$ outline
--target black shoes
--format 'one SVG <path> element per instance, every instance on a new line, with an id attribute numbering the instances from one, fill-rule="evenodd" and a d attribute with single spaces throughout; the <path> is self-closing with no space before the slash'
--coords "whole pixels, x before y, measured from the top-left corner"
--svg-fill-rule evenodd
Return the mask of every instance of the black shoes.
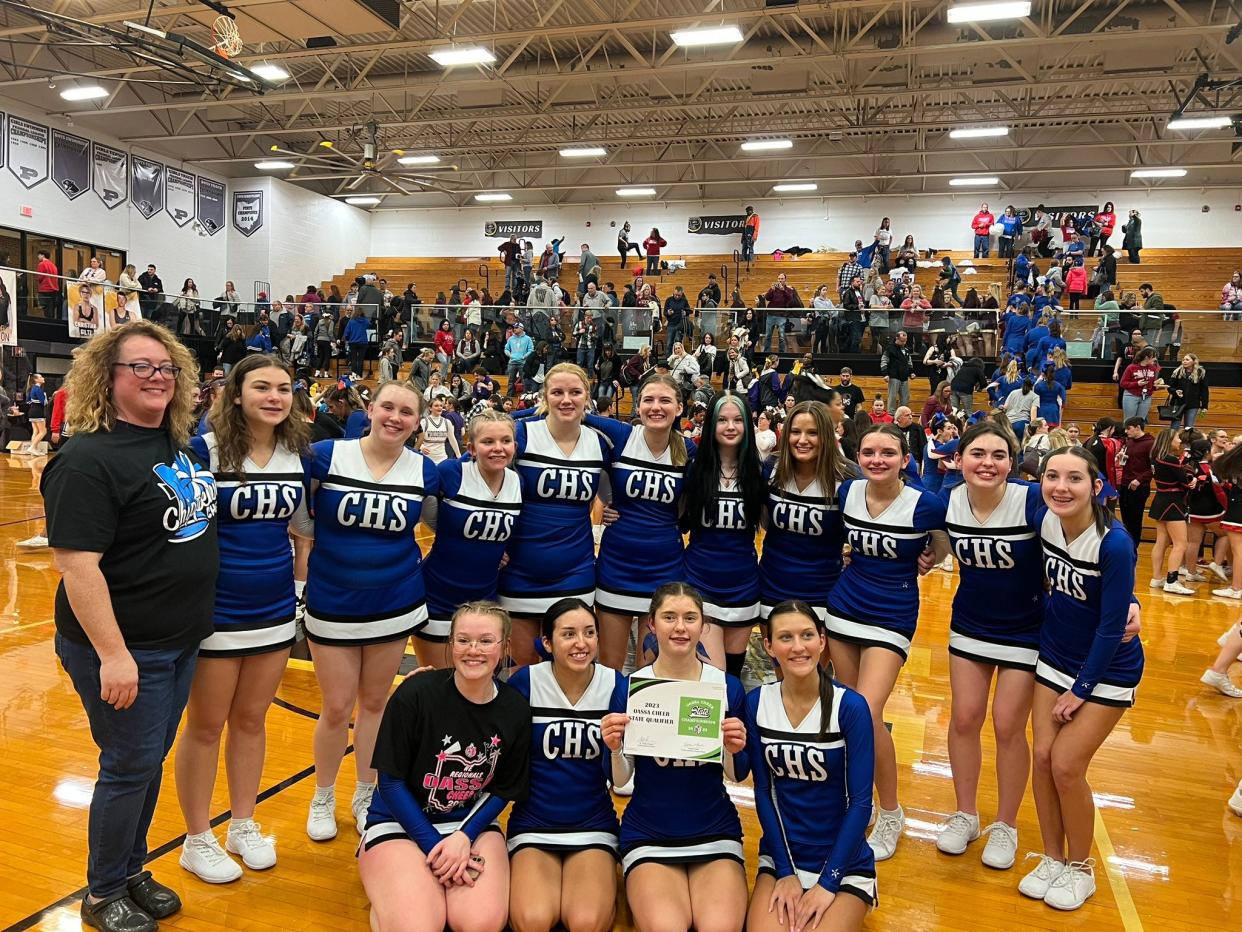
<path id="1" fill-rule="evenodd" d="M 83 899 L 79 917 L 85 925 L 98 929 L 102 932 L 155 932 L 158 927 L 157 922 L 147 913 L 138 907 L 131 898 L 128 890 L 91 904 L 88 897 Z"/>
<path id="2" fill-rule="evenodd" d="M 154 880 L 149 870 L 143 872 L 127 881 L 129 897 L 136 905 L 155 919 L 162 919 L 172 915 L 181 909 L 182 903 L 176 892 Z"/>

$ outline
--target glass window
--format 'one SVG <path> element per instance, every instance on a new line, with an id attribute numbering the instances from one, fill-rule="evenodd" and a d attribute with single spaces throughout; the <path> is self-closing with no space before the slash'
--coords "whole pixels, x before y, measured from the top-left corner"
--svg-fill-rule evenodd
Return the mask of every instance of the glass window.
<path id="1" fill-rule="evenodd" d="M 61 319 L 63 306 L 63 287 L 58 287 L 56 291 L 44 292 L 41 298 L 37 285 L 36 276 L 31 275 L 27 277 L 27 301 L 25 309 L 28 316 L 52 319 Z M 61 268 L 58 263 L 59 241 L 53 238 L 34 234 L 25 234 L 26 250 L 25 268 L 36 269 L 40 260 L 39 252 L 46 253 L 51 262 Z"/>

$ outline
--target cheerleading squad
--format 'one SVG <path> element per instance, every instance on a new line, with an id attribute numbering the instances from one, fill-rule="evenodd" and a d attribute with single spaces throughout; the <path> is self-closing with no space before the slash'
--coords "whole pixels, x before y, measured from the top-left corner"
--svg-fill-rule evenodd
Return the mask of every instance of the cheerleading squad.
<path id="1" fill-rule="evenodd" d="M 747 400 L 728 393 L 712 402 L 697 447 L 676 429 L 683 407 L 677 382 L 656 374 L 638 388 L 635 425 L 588 414 L 589 378 L 571 363 L 549 369 L 536 413 L 518 420 L 488 409 L 469 422 L 466 457 L 436 462 L 409 447 L 424 400 L 404 382 L 383 382 L 371 396 L 367 436 L 310 443 L 310 423 L 294 411 L 292 378 L 276 358 L 254 354 L 236 364 L 191 449 L 218 485 L 219 568 L 212 633 L 200 646 L 175 773 L 187 831 L 180 864 L 209 883 L 236 880 L 243 870 L 273 867 L 276 846 L 253 819 L 264 750 L 263 722 L 295 638 L 296 568 L 287 535 L 314 539 L 305 589 L 305 628 L 324 701 L 314 732 L 315 784 L 306 830 L 318 842 L 337 835 L 335 784 L 352 734 L 357 782 L 350 810 L 361 839 L 358 864 L 376 928 L 609 929 L 615 913 L 615 862 L 621 861 L 631 913 L 638 929 L 857 928 L 877 901 L 876 862 L 893 856 L 903 829 L 895 752 L 883 713 L 917 633 L 920 575 L 951 552 L 961 567 L 949 638 L 952 709 L 949 743 L 958 810 L 940 829 L 939 850 L 958 855 L 985 833 L 984 864 L 1005 870 L 1016 862 L 1018 809 L 1031 773 L 1043 841 L 1037 864 L 1018 889 L 1059 909 L 1076 909 L 1096 890 L 1090 855 L 1094 814 L 1087 765 L 1134 698 L 1144 665 L 1133 596 L 1135 553 L 1126 531 L 1096 502 L 1103 484 L 1095 458 L 1074 446 L 1047 455 L 1038 485 L 1017 481 L 1015 438 L 1004 426 L 985 420 L 966 429 L 952 454 L 962 481 L 938 494 L 906 483 L 907 436 L 893 424 L 875 424 L 859 437 L 853 462 L 840 452 L 828 406 L 804 401 L 791 409 L 770 468 L 760 464 Z M 621 673 L 634 620 L 645 620 L 640 675 L 725 683 L 724 763 L 712 764 L 622 755 L 627 684 Z M 724 784 L 751 774 L 762 832 L 758 882 L 748 898 L 740 820 Z M 997 741 L 998 812 L 982 830 L 976 799 L 982 764 L 980 733 L 990 702 Z M 782 679 L 744 694 L 739 678 L 755 623 Z M 208 819 L 224 724 L 232 821 L 222 848 Z M 388 695 L 411 636 L 423 668 Z M 598 495 L 607 501 L 606 527 L 596 555 L 589 509 Z M 420 521 L 436 532 L 425 559 L 414 535 Z M 632 797 L 618 823 L 608 788 Z M 505 839 L 495 820 L 512 803 Z M 879 803 L 869 837 L 873 787 Z"/>

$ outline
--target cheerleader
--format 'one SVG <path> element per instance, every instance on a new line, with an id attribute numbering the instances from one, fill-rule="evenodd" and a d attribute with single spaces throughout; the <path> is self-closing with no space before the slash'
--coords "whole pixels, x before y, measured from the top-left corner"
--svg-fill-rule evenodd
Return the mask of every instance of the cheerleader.
<path id="1" fill-rule="evenodd" d="M 512 879 L 509 923 L 516 932 L 553 929 L 559 924 L 571 932 L 611 929 L 615 911 L 617 854 L 619 826 L 603 767 L 600 722 L 611 706 L 624 706 L 626 699 L 625 679 L 612 668 L 596 663 L 599 641 L 595 616 L 583 600 L 569 597 L 554 604 L 542 619 L 542 643 L 552 660 L 518 670 L 508 681 L 531 705 L 533 720 L 530 797 L 514 806 L 507 824 Z"/>
<path id="2" fill-rule="evenodd" d="M 47 400 L 44 388 L 45 377 L 38 373 L 32 373 L 28 379 L 26 390 L 27 415 L 32 434 L 30 442 L 20 449 L 20 453 L 36 455 L 40 454 L 40 445 L 47 438 L 46 415 Z"/>
<path id="3" fill-rule="evenodd" d="M 222 733 L 227 722 L 229 735 L 225 753 L 231 816 L 225 847 L 253 870 L 267 869 L 277 863 L 273 840 L 263 835 L 253 819 L 265 752 L 265 716 L 282 677 L 295 636 L 293 566 L 288 537 L 289 520 L 302 504 L 304 472 L 301 456 L 308 452 L 309 424 L 291 415 L 293 391 L 288 369 L 274 357 L 256 354 L 244 358 L 233 368 L 210 415 L 211 432 L 191 438 L 190 447 L 213 471 L 219 492 L 220 569 L 216 585 L 213 633 L 201 643 L 188 703 L 186 726 L 176 750 L 176 787 L 187 829 L 179 864 L 210 884 L 240 879 L 242 871 L 219 844 L 211 828 L 210 815 Z"/>
<path id="4" fill-rule="evenodd" d="M 435 540 L 422 568 L 426 591 L 428 622 L 413 635 L 419 663 L 443 669 L 448 664 L 446 645 L 451 618 L 459 605 L 476 598 L 495 600 L 501 562 L 522 510 L 521 481 L 511 467 L 516 450 L 516 429 L 511 416 L 486 407 L 470 420 L 467 445 L 470 460 L 446 460 L 437 467 L 440 485 L 438 501 L 427 501 L 422 515 L 424 523 L 435 531 Z"/>
<path id="5" fill-rule="evenodd" d="M 687 477 L 685 518 L 691 534 L 685 553 L 685 580 L 703 595 L 707 623 L 702 640 L 712 662 L 733 676 L 740 676 L 752 627 L 759 616 L 759 572 L 754 536 L 760 524 L 766 489 L 755 442 L 749 407 L 743 397 L 728 393 L 714 400 L 702 432 L 702 441 Z"/>
<path id="6" fill-rule="evenodd" d="M 1212 554 L 1207 554 L 1207 562 L 1201 566 L 1198 562 L 1204 538 L 1208 530 L 1214 530 L 1218 538 L 1227 538 L 1218 525 L 1225 511 L 1227 496 L 1212 468 L 1212 462 L 1226 450 L 1217 443 L 1218 438 L 1229 439 L 1226 431 L 1216 430 L 1209 439 L 1197 431 L 1186 431 L 1192 437 L 1188 445 L 1189 459 L 1195 469 L 1195 484 L 1187 496 L 1188 526 L 1183 575 L 1188 583 L 1206 581 L 1205 569 L 1224 582 L 1227 578 Z"/>
<path id="7" fill-rule="evenodd" d="M 1020 892 L 1062 910 L 1078 909 L 1095 891 L 1094 860 L 1089 858 L 1096 814 L 1086 774 L 1091 759 L 1133 701 L 1145 662 L 1139 640 L 1122 640 L 1134 583 L 1135 557 L 1133 545 L 1124 528 L 1095 499 L 1102 485 L 1095 460 L 1079 447 L 1054 450 L 1042 466 L 1041 489 L 1046 508 L 1039 517 L 1045 571 L 1049 590 L 1037 664 L 1032 718 L 1034 771 L 1033 790 L 1044 848 L 1037 867 L 1020 882 Z"/>
<path id="8" fill-rule="evenodd" d="M 504 840 L 496 821 L 508 802 L 525 800 L 528 791 L 531 730 L 531 707 L 516 690 L 494 679 L 504 659 L 509 620 L 506 612 L 493 602 L 469 602 L 457 610 L 451 624 L 452 669 L 423 672 L 405 679 L 388 701 L 373 751 L 380 784 L 369 811 L 358 857 L 359 873 L 371 906 L 371 928 L 377 932 L 396 930 L 499 932 L 507 924 L 510 870 Z"/>
<path id="9" fill-rule="evenodd" d="M 918 560 L 930 537 L 936 563 L 948 555 L 944 504 L 935 494 L 903 484 L 902 471 L 909 453 L 904 434 L 892 424 L 874 424 L 859 439 L 858 463 L 864 479 L 843 481 L 838 494 L 851 561 L 828 596 L 826 627 L 833 665 L 839 680 L 862 694 L 870 706 L 875 736 L 875 780 L 880 807 L 869 841 L 878 861 L 893 856 L 904 825 L 904 813 L 898 802 L 896 757 L 893 741 L 883 719 L 884 707 L 910 650 L 919 612 Z"/>
<path id="10" fill-rule="evenodd" d="M 1003 870 L 1013 866 L 1017 847 L 1017 813 L 1027 784 L 1030 756 L 1026 738 L 1043 613 L 1043 581 L 1036 515 L 1041 505 L 1038 487 L 1013 478 L 1017 451 L 1012 431 L 984 420 L 966 429 L 956 456 L 964 482 L 945 493 L 947 534 L 960 568 L 960 582 L 953 600 L 949 640 L 949 671 L 952 700 L 948 747 L 958 811 L 939 830 L 936 848 L 947 854 L 960 854 L 981 835 L 977 799 L 982 757 L 980 733 L 988 711 L 989 692 L 996 677 L 991 709 L 996 744 L 997 818 L 982 832 L 989 836 L 981 859 L 986 866 Z"/>
<path id="11" fill-rule="evenodd" d="M 1220 520 L 1220 526 L 1228 535 L 1233 580 L 1224 587 L 1212 590 L 1215 596 L 1242 601 L 1242 444 L 1236 444 L 1215 459 L 1212 466 L 1213 473 L 1221 483 L 1226 495 L 1225 511 Z"/>
<path id="12" fill-rule="evenodd" d="M 759 563 L 761 618 L 768 619 L 775 604 L 794 597 L 812 606 L 820 619 L 826 616 L 827 597 L 841 572 L 841 553 L 846 539 L 836 498 L 839 482 L 857 474 L 856 468 L 844 458 L 837 443 L 827 408 L 819 402 L 805 401 L 794 406 L 781 436 L 775 469 L 767 489 L 767 505 L 764 515 L 763 553 Z"/>
<path id="13" fill-rule="evenodd" d="M 406 382 L 388 382 L 378 385 L 368 410 L 373 429 L 361 440 L 328 440 L 312 445 L 310 501 L 313 505 L 315 545 L 310 553 L 304 624 L 324 702 L 314 733 L 316 787 L 307 822 L 307 833 L 314 841 L 327 841 L 337 834 L 334 784 L 349 737 L 350 716 L 357 704 L 353 737 L 357 783 L 351 807 L 358 830 L 362 831 L 376 778 L 371 763 L 376 731 L 409 636 L 428 621 L 420 554 L 415 534 L 424 498 L 437 495 L 440 480 L 433 462 L 405 446 L 419 422 L 421 395 Z"/>
<path id="14" fill-rule="evenodd" d="M 1156 438 L 1150 456 L 1155 487 L 1155 493 L 1149 509 L 1149 515 L 1156 523 L 1156 538 L 1151 555 L 1152 565 L 1151 588 L 1159 588 L 1169 594 L 1194 595 L 1194 590 L 1179 581 L 1179 571 L 1184 561 L 1187 544 L 1187 493 L 1197 485 L 1192 468 L 1188 466 L 1179 431 L 1166 427 Z"/>
<path id="15" fill-rule="evenodd" d="M 748 753 L 753 765 L 755 808 L 762 827 L 758 873 L 748 912 L 747 928 L 756 932 L 815 929 L 826 919 L 825 930 L 858 930 L 877 897 L 875 859 L 865 837 L 871 807 L 874 740 L 870 712 L 862 696 L 834 681 L 818 664 L 826 649 L 824 622 L 810 605 L 797 599 L 779 603 L 769 615 L 765 646 L 784 671 L 783 681 L 754 689 L 747 695 L 745 720 Z"/>
<path id="16" fill-rule="evenodd" d="M 590 510 L 610 454 L 604 437 L 582 424 L 591 387 L 586 372 L 572 363 L 559 363 L 547 371 L 537 412 L 544 417 L 521 420 L 517 427 L 517 471 L 521 481 L 523 507 L 517 529 L 508 543 L 508 560 L 499 577 L 500 603 L 514 615 L 512 657 L 515 664 L 522 667 L 537 660 L 534 644 L 539 631 L 538 617 L 559 599 L 574 596 L 592 602 L 595 588 L 595 552 Z"/>
<path id="17" fill-rule="evenodd" d="M 429 414 L 421 420 L 421 435 L 420 452 L 437 464 L 445 463 L 451 451 L 452 458 L 459 458 L 461 454 L 453 425 L 444 414 L 445 408 L 444 396 L 434 395 L 428 403 Z"/>
<path id="18" fill-rule="evenodd" d="M 604 520 L 617 516 L 604 530 L 596 564 L 595 604 L 599 614 L 600 662 L 619 671 L 625 663 L 630 632 L 635 616 L 643 616 L 650 604 L 652 592 L 661 584 L 683 578 L 683 544 L 677 521 L 686 471 L 692 447 L 676 429 L 682 409 L 679 387 L 670 375 L 655 375 L 647 378 L 637 390 L 638 427 L 614 420 L 588 415 L 586 423 L 608 437 L 616 454 L 608 471 L 613 498 Z"/>
<path id="19" fill-rule="evenodd" d="M 634 778 L 634 793 L 625 810 L 621 827 L 620 844 L 628 904 L 638 932 L 657 929 L 741 930 L 746 913 L 747 893 L 740 820 L 723 782 L 743 780 L 749 771 L 743 715 L 746 698 L 739 680 L 699 660 L 696 652 L 706 623 L 703 598 L 686 583 L 666 583 L 653 594 L 649 623 L 660 647 L 656 662 L 635 672 L 633 676 L 724 683 L 728 702 L 722 725 L 724 764 L 640 756 L 632 760 L 621 752 L 627 718 L 620 696 L 602 723 L 602 737 L 611 752 L 612 784 L 622 785 Z"/>

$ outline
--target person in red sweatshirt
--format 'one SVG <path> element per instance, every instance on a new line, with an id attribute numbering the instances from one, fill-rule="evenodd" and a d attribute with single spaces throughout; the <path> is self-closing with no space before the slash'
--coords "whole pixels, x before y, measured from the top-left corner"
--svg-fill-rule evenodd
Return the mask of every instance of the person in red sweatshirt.
<path id="1" fill-rule="evenodd" d="M 885 401 L 880 395 L 876 395 L 873 402 L 871 411 L 867 414 L 873 423 L 893 423 L 894 418 L 886 409 Z"/>
<path id="2" fill-rule="evenodd" d="M 38 302 L 45 318 L 54 320 L 60 317 L 61 294 L 62 294 L 58 268 L 45 251 L 38 251 L 37 282 Z"/>
<path id="3" fill-rule="evenodd" d="M 1125 437 L 1117 458 L 1121 465 L 1121 485 L 1119 489 L 1119 507 L 1122 521 L 1132 540 L 1136 555 L 1141 537 L 1144 515 L 1153 473 L 1150 457 L 1155 438 L 1145 432 L 1145 421 L 1139 417 L 1129 417 L 1124 422 Z"/>
<path id="4" fill-rule="evenodd" d="M 646 275 L 658 275 L 660 271 L 660 251 L 667 245 L 667 241 L 661 237 L 658 228 L 653 228 L 642 244 L 646 255 Z"/>
<path id="5" fill-rule="evenodd" d="M 990 249 L 990 231 L 996 221 L 986 202 L 981 205 L 979 211 L 970 222 L 974 236 L 974 258 L 988 258 Z"/>

